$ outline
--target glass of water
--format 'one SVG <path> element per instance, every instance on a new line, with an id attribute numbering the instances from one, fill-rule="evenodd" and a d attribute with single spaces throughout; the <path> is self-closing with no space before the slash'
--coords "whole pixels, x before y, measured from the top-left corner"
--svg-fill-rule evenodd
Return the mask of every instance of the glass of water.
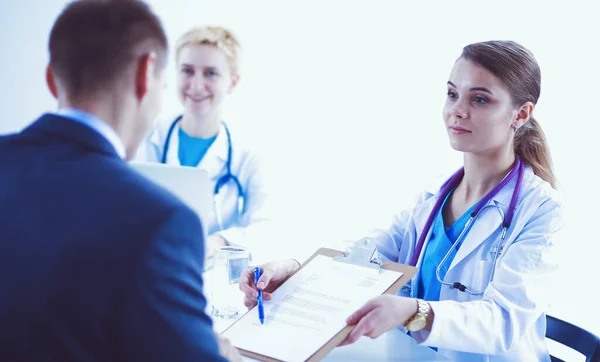
<path id="1" fill-rule="evenodd" d="M 239 283 L 241 274 L 249 265 L 249 251 L 243 247 L 227 246 L 216 248 L 213 259 L 212 278 L 212 284 L 211 313 L 213 317 L 224 319 L 230 319 L 239 317 L 244 309 L 243 300 L 243 294 L 239 289 Z"/>

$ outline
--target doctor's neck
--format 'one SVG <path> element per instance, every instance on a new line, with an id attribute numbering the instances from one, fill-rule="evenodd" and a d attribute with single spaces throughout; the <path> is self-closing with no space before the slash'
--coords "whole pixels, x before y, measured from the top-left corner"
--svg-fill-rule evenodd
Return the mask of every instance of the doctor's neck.
<path id="1" fill-rule="evenodd" d="M 475 198 L 481 198 L 501 182 L 512 168 L 516 159 L 512 147 L 503 150 L 497 153 L 489 154 L 482 154 L 464 153 L 464 166 L 465 174 L 459 186 L 466 193 L 467 197 L 472 196 Z"/>
<path id="2" fill-rule="evenodd" d="M 205 139 L 213 137 L 217 135 L 220 129 L 220 114 L 216 112 L 206 116 L 201 117 L 185 112 L 182 117 L 180 125 L 185 133 L 192 137 Z"/>

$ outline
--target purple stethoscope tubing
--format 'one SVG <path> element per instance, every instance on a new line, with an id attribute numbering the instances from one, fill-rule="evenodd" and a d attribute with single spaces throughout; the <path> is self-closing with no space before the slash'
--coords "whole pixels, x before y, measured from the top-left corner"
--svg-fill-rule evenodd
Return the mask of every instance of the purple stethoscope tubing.
<path id="1" fill-rule="evenodd" d="M 507 176 L 479 202 L 475 208 L 471 213 L 471 218 L 467 225 L 470 225 L 480 211 L 488 202 L 494 196 L 517 175 L 517 182 L 511 200 L 509 208 L 504 217 L 502 225 L 503 229 L 501 239 L 504 239 L 506 232 L 512 221 L 519 193 L 522 186 L 524 171 L 524 164 L 517 156 L 514 166 Z M 461 168 L 447 181 L 441 187 L 438 198 L 432 210 L 427 219 L 426 223 L 417 243 L 410 265 L 416 266 L 422 251 L 427 236 L 432 226 L 433 222 L 449 192 L 459 184 L 464 175 L 464 168 Z"/>

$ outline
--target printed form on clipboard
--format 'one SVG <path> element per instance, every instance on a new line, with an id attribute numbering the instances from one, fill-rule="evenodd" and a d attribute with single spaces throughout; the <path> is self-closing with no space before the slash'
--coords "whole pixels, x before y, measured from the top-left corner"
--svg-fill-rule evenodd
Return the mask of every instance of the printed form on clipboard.
<path id="1" fill-rule="evenodd" d="M 330 249 L 319 249 L 302 267 L 272 294 L 272 300 L 264 302 L 265 324 L 261 325 L 256 307 L 249 311 L 222 333 L 244 355 L 263 361 L 318 361 L 341 342 L 353 328 L 346 325 L 346 318 L 371 299 L 384 293 L 395 294 L 416 272 L 415 268 L 394 263 L 385 263 L 381 266 L 374 264 L 356 262 L 350 257 L 342 256 L 341 252 Z"/>

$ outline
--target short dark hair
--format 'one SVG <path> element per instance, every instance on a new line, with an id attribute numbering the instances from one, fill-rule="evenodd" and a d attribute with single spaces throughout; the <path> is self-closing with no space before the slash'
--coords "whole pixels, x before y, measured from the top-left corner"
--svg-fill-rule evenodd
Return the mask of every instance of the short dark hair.
<path id="1" fill-rule="evenodd" d="M 160 20 L 144 2 L 136 0 L 76 0 L 67 5 L 57 19 L 51 31 L 49 42 L 50 67 L 65 89 L 69 98 L 85 97 L 100 91 L 105 91 L 115 87 L 119 79 L 127 69 L 131 65 L 142 55 L 152 52 L 157 54 L 157 66 L 160 70 L 166 66 L 168 45 L 167 39 Z"/>

